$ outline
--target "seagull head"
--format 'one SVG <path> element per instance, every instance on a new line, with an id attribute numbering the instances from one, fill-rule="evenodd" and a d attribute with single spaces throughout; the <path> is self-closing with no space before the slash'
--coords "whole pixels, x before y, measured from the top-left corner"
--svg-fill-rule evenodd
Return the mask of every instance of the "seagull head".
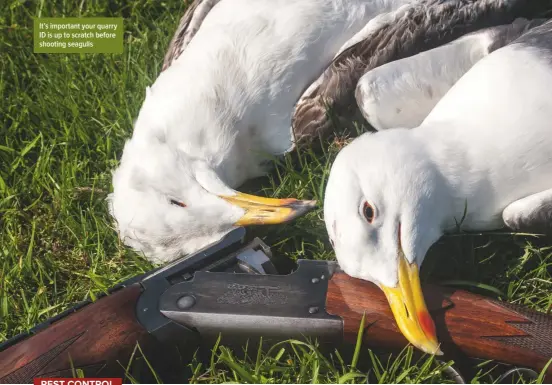
<path id="1" fill-rule="evenodd" d="M 419 269 L 430 246 L 441 237 L 444 214 L 446 186 L 444 179 L 427 154 L 425 144 L 418 142 L 410 129 L 391 129 L 374 134 L 368 133 L 359 137 L 341 151 L 332 166 L 325 194 L 324 217 L 326 227 L 340 266 L 348 275 L 373 282 L 384 291 L 396 321 L 403 335 L 415 346 L 427 353 L 440 354 L 434 324 L 425 304 L 419 278 Z"/>
<path id="2" fill-rule="evenodd" d="M 146 141 L 139 138 L 134 138 L 126 142 L 121 161 L 113 176 L 113 191 L 108 198 L 110 212 L 114 219 L 116 228 L 123 243 L 144 254 L 147 259 L 155 263 L 163 263 L 194 252 L 220 239 L 234 228 L 239 226 L 287 223 L 315 207 L 315 201 L 301 201 L 294 199 L 273 199 L 254 196 L 238 192 L 227 186 L 204 160 L 191 157 L 164 143 L 158 142 L 150 138 Z"/>

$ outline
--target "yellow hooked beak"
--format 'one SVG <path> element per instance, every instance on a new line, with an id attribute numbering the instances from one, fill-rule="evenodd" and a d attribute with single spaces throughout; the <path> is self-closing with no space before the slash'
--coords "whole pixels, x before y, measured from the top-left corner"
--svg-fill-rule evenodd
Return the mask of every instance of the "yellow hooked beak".
<path id="1" fill-rule="evenodd" d="M 408 341 L 418 348 L 427 353 L 438 355 L 442 355 L 437 339 L 435 327 L 434 323 L 427 309 L 420 284 L 418 268 L 416 263 L 409 263 L 401 250 L 399 257 L 399 267 L 398 271 L 399 281 L 397 288 L 392 288 L 380 285 L 385 294 L 399 328 Z"/>
<path id="2" fill-rule="evenodd" d="M 237 226 L 260 225 L 267 225 L 285 223 L 293 220 L 311 210 L 316 206 L 316 201 L 306 200 L 298 200 L 293 198 L 281 199 L 265 198 L 237 192 L 235 196 L 221 196 L 221 198 L 232 204 L 240 207 L 245 210 L 245 214 L 234 224 Z"/>

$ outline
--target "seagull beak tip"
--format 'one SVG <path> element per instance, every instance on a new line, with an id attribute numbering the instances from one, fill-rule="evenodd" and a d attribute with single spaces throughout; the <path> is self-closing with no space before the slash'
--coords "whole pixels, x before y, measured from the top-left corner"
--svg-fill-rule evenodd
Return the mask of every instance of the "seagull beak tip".
<path id="1" fill-rule="evenodd" d="M 397 287 L 381 287 L 386 295 L 396 322 L 402 333 L 411 344 L 426 353 L 439 356 L 443 354 L 439 346 L 435 325 L 433 320 L 426 306 L 423 296 L 418 273 L 418 266 L 414 263 L 409 263 L 404 256 L 401 256 L 399 262 L 399 282 Z"/>
<path id="2" fill-rule="evenodd" d="M 287 223 L 303 215 L 317 207 L 317 201 L 311 200 L 298 200 L 294 198 L 279 199 L 259 197 L 241 193 L 236 193 L 236 195 L 222 198 L 235 205 L 245 210 L 245 213 L 242 217 L 236 224 L 241 226 L 252 225 L 277 224 Z"/>

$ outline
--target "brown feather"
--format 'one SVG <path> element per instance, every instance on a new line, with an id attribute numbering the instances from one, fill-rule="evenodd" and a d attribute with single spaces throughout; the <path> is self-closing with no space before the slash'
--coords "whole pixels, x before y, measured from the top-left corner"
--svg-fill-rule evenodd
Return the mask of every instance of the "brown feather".
<path id="1" fill-rule="evenodd" d="M 166 70 L 182 53 L 188 45 L 199 29 L 203 21 L 209 12 L 220 0 L 193 0 L 191 4 L 188 5 L 185 12 L 180 21 L 176 31 L 170 43 L 165 56 L 162 71 Z"/>
<path id="2" fill-rule="evenodd" d="M 322 75 L 320 84 L 309 93 L 302 96 L 297 105 L 292 119 L 292 123 L 297 145 L 311 145 L 320 138 L 324 139 L 333 133 L 333 120 L 348 124 L 362 117 L 355 100 L 355 91 L 358 80 L 367 72 L 386 63 L 408 57 L 450 42 L 466 34 L 484 28 L 511 23 L 519 16 L 533 16 L 527 12 L 528 7 L 525 3 L 532 5 L 531 0 L 520 0 L 511 7 L 508 1 L 466 0 L 452 1 L 432 0 L 412 5 L 405 14 L 369 34 L 365 39 L 346 49 L 336 57 Z"/>

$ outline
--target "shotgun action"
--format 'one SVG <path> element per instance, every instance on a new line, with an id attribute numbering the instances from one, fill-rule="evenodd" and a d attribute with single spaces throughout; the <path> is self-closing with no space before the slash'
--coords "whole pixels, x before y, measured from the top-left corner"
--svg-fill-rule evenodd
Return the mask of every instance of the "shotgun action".
<path id="1" fill-rule="evenodd" d="M 193 351 L 200 341 L 213 341 L 221 334 L 225 340 L 243 341 L 260 337 L 267 339 L 312 338 L 324 343 L 355 342 L 363 314 L 365 318 L 364 342 L 371 347 L 395 350 L 404 348 L 408 343 L 397 327 L 384 294 L 375 284 L 348 277 L 335 262 L 300 260 L 295 271 L 286 275 L 279 275 L 271 261 L 270 249 L 258 239 L 244 246 L 245 230 L 238 228 L 216 243 L 192 255 L 119 285 L 94 302 L 84 302 L 34 328 L 30 332 L 15 337 L 0 345 L 0 383 L 32 383 L 35 377 L 70 377 L 73 369 L 80 367 L 88 377 L 108 376 L 121 371 L 122 363 L 127 362 L 137 342 L 145 352 L 150 347 L 178 343 Z M 435 322 L 444 355 L 458 354 L 541 370 L 552 357 L 552 316 L 456 289 L 426 284 L 423 289 L 428 308 Z M 550 366 L 546 374 L 552 374 Z"/>

